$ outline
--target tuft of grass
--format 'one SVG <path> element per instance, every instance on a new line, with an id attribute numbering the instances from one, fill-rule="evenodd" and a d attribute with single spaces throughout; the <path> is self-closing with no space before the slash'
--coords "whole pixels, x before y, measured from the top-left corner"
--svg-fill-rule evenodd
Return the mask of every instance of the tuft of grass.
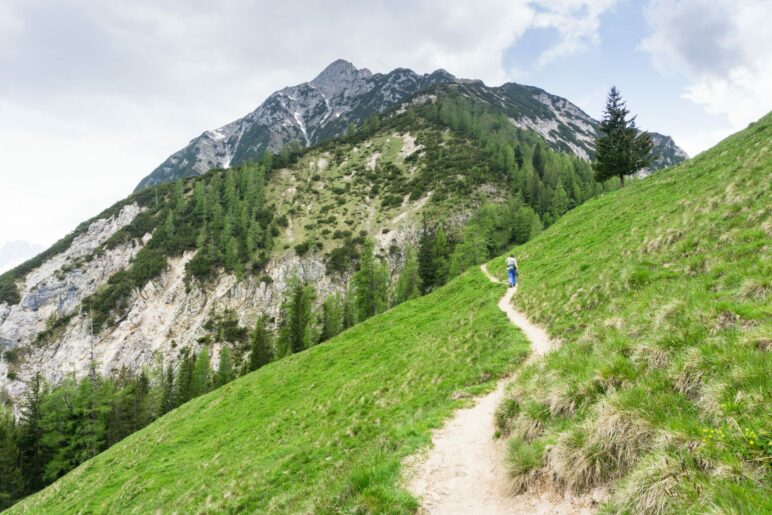
<path id="1" fill-rule="evenodd" d="M 496 421 L 501 432 L 511 436 L 509 459 L 516 481 L 530 481 L 534 472 L 523 454 L 533 450 L 534 442 L 549 441 L 555 444 L 543 448 L 541 474 L 563 487 L 579 491 L 605 484 L 613 494 L 605 509 L 614 513 L 716 512 L 770 513 L 772 474 L 772 445 L 766 444 L 772 421 L 772 353 L 772 287 L 772 180 L 772 118 L 771 114 L 692 160 L 580 205 L 535 239 L 514 250 L 522 276 L 515 301 L 520 309 L 563 342 L 562 347 L 519 371 Z M 488 266 L 503 273 L 502 259 Z"/>
<path id="2" fill-rule="evenodd" d="M 479 394 L 491 389 L 496 378 L 512 372 L 528 353 L 528 343 L 495 306 L 502 290 L 474 269 L 429 295 L 408 302 L 356 326 L 324 344 L 273 363 L 186 404 L 85 463 L 44 490 L 18 503 L 9 513 L 120 512 L 280 512 L 413 513 L 417 501 L 399 485 L 402 460 L 430 442 L 430 432 L 464 402 L 456 393 Z"/>
<path id="3" fill-rule="evenodd" d="M 514 493 L 521 493 L 528 489 L 538 479 L 540 470 L 543 464 L 543 455 L 545 446 L 545 442 L 539 440 L 531 442 L 524 442 L 515 438 L 508 440 L 507 447 L 507 459 L 510 473 L 514 479 L 513 484 Z"/>

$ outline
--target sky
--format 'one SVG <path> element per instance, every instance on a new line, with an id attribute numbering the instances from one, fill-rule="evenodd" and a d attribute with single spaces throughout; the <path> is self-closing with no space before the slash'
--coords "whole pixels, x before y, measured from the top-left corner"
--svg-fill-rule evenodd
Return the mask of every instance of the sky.
<path id="1" fill-rule="evenodd" d="M 692 156 L 772 110 L 772 3 L 768 0 L 534 0 L 409 0 L 373 1 L 151 0 L 0 0 L 0 245 L 17 240 L 45 247 L 126 195 L 164 159 L 206 130 L 217 128 L 252 111 L 274 90 L 311 79 L 334 59 L 342 58 L 378 73 L 404 66 L 425 74 L 441 67 L 459 77 L 481 79 L 490 86 L 513 82 L 534 85 L 571 100 L 595 118 L 601 117 L 606 93 L 612 84 L 620 89 L 641 128 L 670 135 Z"/>

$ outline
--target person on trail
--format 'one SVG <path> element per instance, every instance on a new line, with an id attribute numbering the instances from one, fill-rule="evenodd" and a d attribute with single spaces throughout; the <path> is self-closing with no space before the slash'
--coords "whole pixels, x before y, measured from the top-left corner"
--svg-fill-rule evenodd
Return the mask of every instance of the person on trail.
<path id="1" fill-rule="evenodd" d="M 515 287 L 516 285 L 518 268 L 517 270 L 517 262 L 514 256 L 510 255 L 506 260 L 506 267 L 508 275 L 508 284 L 510 288 Z"/>

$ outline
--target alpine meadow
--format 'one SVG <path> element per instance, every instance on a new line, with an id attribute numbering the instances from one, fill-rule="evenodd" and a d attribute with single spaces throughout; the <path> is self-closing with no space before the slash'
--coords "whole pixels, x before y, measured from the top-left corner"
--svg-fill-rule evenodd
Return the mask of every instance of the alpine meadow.
<path id="1" fill-rule="evenodd" d="M 65 7 L 34 1 L 0 0 L 0 140 L 0 282 L 0 511 L 5 514 L 265 513 L 270 514 L 583 515 L 772 514 L 772 32 L 763 30 L 772 8 L 761 0 L 507 2 L 299 3 L 76 2 Z"/>

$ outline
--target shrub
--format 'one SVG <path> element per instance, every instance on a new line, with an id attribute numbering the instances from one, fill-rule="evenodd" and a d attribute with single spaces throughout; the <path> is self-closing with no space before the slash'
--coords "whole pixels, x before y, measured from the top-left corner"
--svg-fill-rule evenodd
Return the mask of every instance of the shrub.
<path id="1" fill-rule="evenodd" d="M 308 241 L 294 245 L 294 249 L 295 251 L 298 256 L 302 256 L 306 254 L 309 250 L 310 245 Z"/>

